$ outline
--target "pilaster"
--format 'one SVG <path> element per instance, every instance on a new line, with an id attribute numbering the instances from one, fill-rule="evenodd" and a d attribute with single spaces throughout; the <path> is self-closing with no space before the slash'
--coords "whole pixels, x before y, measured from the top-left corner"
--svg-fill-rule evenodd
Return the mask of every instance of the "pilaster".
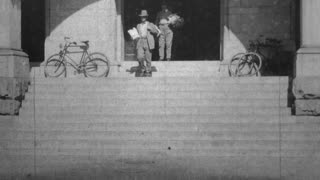
<path id="1" fill-rule="evenodd" d="M 295 68 L 295 73 L 294 92 L 296 99 L 295 105 L 296 115 L 320 115 L 320 73 L 320 23 L 319 19 L 320 15 L 320 0 L 300 0 L 301 8 L 301 48 L 297 52 Z"/>
<path id="2" fill-rule="evenodd" d="M 27 89 L 30 78 L 29 69 L 29 62 L 28 55 L 21 50 L 21 0 L 1 0 L 0 3 L 0 114 L 11 114 L 9 115 L 17 114 L 21 104 L 21 102 Z"/>

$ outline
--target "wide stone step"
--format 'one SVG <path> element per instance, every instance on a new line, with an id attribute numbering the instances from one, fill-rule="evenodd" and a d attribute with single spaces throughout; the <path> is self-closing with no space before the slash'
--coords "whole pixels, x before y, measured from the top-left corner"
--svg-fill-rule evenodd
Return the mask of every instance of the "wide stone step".
<path id="1" fill-rule="evenodd" d="M 151 98 L 156 99 L 162 98 L 163 100 L 168 99 L 202 99 L 206 98 L 211 100 L 220 99 L 229 99 L 233 98 L 244 99 L 275 99 L 284 98 L 288 99 L 288 92 L 286 91 L 272 90 L 274 91 L 234 91 L 230 90 L 224 91 L 219 90 L 215 91 L 201 90 L 203 91 L 187 91 L 189 90 L 181 91 L 125 91 L 127 90 L 119 91 L 83 91 L 80 90 L 76 91 L 60 91 L 48 90 L 46 91 L 36 91 L 35 97 L 33 93 L 28 93 L 25 95 L 27 99 L 41 98 L 45 99 L 68 98 L 68 97 L 73 98 L 77 96 L 82 99 L 87 98 L 87 99 L 108 98 L 112 97 L 122 99 L 127 98 L 125 99 L 143 98 L 147 100 Z"/>
<path id="2" fill-rule="evenodd" d="M 204 123 L 198 122 L 141 122 L 116 122 L 94 123 L 89 122 L 83 123 L 70 123 L 66 122 L 61 124 L 54 122 L 43 124 L 39 121 L 36 127 L 40 130 L 46 129 L 51 130 L 64 130 L 66 131 L 78 129 L 79 130 L 89 130 L 106 131 L 113 130 L 115 131 L 119 128 L 124 129 L 128 128 L 130 132 L 131 131 L 142 131 L 146 129 L 151 130 L 149 131 L 155 130 L 157 131 L 162 129 L 165 130 L 190 131 L 195 131 L 199 132 L 206 131 L 218 131 L 230 130 L 235 129 L 244 131 L 253 129 L 257 130 L 266 129 L 264 130 L 272 129 L 276 128 L 278 131 L 280 127 L 282 131 L 315 131 L 320 130 L 320 122 L 316 123 L 296 124 L 292 123 L 276 122 L 273 123 L 269 122 L 245 123 L 239 123 L 223 122 L 225 123 L 211 122 Z"/>
<path id="3" fill-rule="evenodd" d="M 243 149 L 229 149 L 231 148 L 223 149 L 176 149 L 173 151 L 169 151 L 168 147 L 164 147 L 155 149 L 145 149 L 134 147 L 125 147 L 122 149 L 114 149 L 82 148 L 73 148 L 57 150 L 58 149 L 50 149 L 52 148 L 38 150 L 36 151 L 37 157 L 42 156 L 66 156 L 81 157 L 104 158 L 108 157 L 119 158 L 128 158 L 136 156 L 147 155 L 153 155 L 157 154 L 161 156 L 178 157 L 228 157 L 254 156 L 273 157 L 279 157 L 280 151 L 275 148 L 263 149 L 262 148 L 256 149 L 251 149 L 247 148 Z M 24 149 L 20 149 L 14 150 L 13 149 L 7 153 L 7 156 L 31 156 L 35 154 L 35 150 L 31 148 Z M 299 154 L 304 155 L 308 153 L 310 154 L 311 150 L 303 150 L 305 151 L 297 150 L 292 150 L 289 154 L 287 150 L 287 156 L 293 156 L 297 157 Z M 283 152 L 281 156 L 286 156 Z"/>
<path id="4" fill-rule="evenodd" d="M 210 131 L 204 132 L 172 130 L 168 129 L 161 131 L 146 130 L 142 131 L 127 130 L 125 131 L 114 130 L 106 131 L 97 131 L 93 132 L 88 130 L 72 130 L 68 131 L 58 130 L 51 130 L 39 129 L 38 131 L 30 130 L 18 130 L 16 129 L 2 134 L 0 138 L 0 142 L 8 142 L 30 140 L 38 139 L 47 140 L 74 140 L 79 139 L 91 141 L 100 140 L 137 140 L 153 141 L 182 140 L 205 141 L 216 141 L 214 140 L 222 141 L 227 140 L 225 141 L 261 140 L 286 141 L 298 141 L 307 143 L 314 142 L 316 143 L 320 141 L 319 130 L 312 129 L 303 131 L 301 130 L 282 130 L 281 132 L 276 130 L 255 130 L 251 129 L 246 131 L 237 129 L 236 131 L 232 129 L 223 131 Z"/>
<path id="5" fill-rule="evenodd" d="M 212 92 L 208 91 L 198 92 L 187 91 L 183 92 L 165 92 L 161 91 L 155 92 L 109 92 L 89 93 L 85 91 L 68 93 L 69 92 L 61 93 L 53 92 L 47 91 L 49 92 L 36 93 L 35 97 L 31 94 L 27 94 L 25 98 L 30 99 L 31 98 L 40 99 L 43 97 L 49 97 L 53 99 L 64 98 L 69 98 L 73 99 L 76 98 L 99 99 L 121 99 L 119 100 L 126 99 L 186 99 L 190 98 L 195 99 L 211 99 L 218 98 L 216 99 L 229 98 L 245 98 L 254 99 L 252 98 L 261 99 L 274 99 L 287 98 L 288 96 L 286 92 L 281 92 L 277 91 L 271 92 L 244 92 L 238 93 L 226 92 Z"/>
<path id="6" fill-rule="evenodd" d="M 72 99 L 61 99 L 63 98 L 56 99 L 52 99 L 48 97 L 43 97 L 40 99 L 34 100 L 29 96 L 27 100 L 23 101 L 22 106 L 25 107 L 30 107 L 37 106 L 35 107 L 44 106 L 60 106 L 58 107 L 67 106 L 80 106 L 80 105 L 88 107 L 89 106 L 119 107 L 124 107 L 143 106 L 151 108 L 164 107 L 176 107 L 176 106 L 180 107 L 182 106 L 187 107 L 194 106 L 192 107 L 217 106 L 225 106 L 223 107 L 235 106 L 258 107 L 266 107 L 277 106 L 286 107 L 288 103 L 287 98 L 277 99 L 250 99 L 245 98 L 239 99 L 218 99 L 216 98 L 199 100 L 201 99 L 145 99 L 140 101 L 131 99 L 128 99 L 120 101 L 119 99 L 112 99 L 107 102 L 103 99 L 86 99 L 82 98 Z"/>
<path id="7" fill-rule="evenodd" d="M 162 122 L 166 123 L 167 122 L 186 123 L 190 122 L 207 123 L 224 123 L 228 122 L 233 123 L 255 123 L 268 122 L 272 123 L 280 121 L 284 123 L 293 123 L 299 125 L 308 124 L 319 123 L 319 117 L 307 116 L 308 117 L 298 116 L 293 116 L 289 115 L 285 116 L 280 116 L 279 114 L 273 115 L 253 115 L 249 116 L 245 115 L 234 115 L 230 114 L 222 115 L 184 115 L 124 115 L 110 115 L 108 116 L 96 114 L 90 114 L 76 117 L 75 119 L 72 114 L 64 114 L 66 115 L 61 115 L 62 119 L 68 119 L 68 121 L 57 119 L 57 117 L 52 116 L 48 116 L 42 119 L 37 119 L 37 121 L 40 120 L 45 123 L 49 122 L 66 123 L 97 123 L 114 122 L 118 122 L 122 123 L 127 122 L 138 123 L 153 122 L 157 123 Z M 7 127 L 13 126 L 18 123 L 28 122 L 31 119 L 26 119 L 22 117 L 16 116 L 17 117 L 1 118 L 0 121 L 0 126 Z M 32 121 L 34 120 L 32 117 Z"/>
<path id="8" fill-rule="evenodd" d="M 191 61 L 185 61 L 163 62 L 158 62 L 156 61 L 152 63 L 152 66 L 156 67 L 157 71 L 153 73 L 153 77 L 183 77 L 190 76 L 188 77 L 208 76 L 210 77 L 219 76 L 220 61 L 213 61 L 209 62 L 203 61 L 199 62 Z M 138 61 L 125 61 L 127 62 L 122 62 L 120 67 L 113 64 L 110 69 L 109 77 L 134 77 L 135 74 L 128 72 L 132 68 L 138 67 Z M 32 75 L 38 77 L 44 77 L 44 66 L 36 67 L 32 68 Z M 68 77 L 83 77 L 83 74 L 77 75 L 79 74 L 74 74 L 74 68 L 67 66 L 67 71 Z"/>
<path id="9" fill-rule="evenodd" d="M 72 84 L 77 84 L 81 85 L 88 84 L 103 84 L 107 85 L 114 84 L 151 85 L 162 84 L 164 85 L 169 84 L 181 84 L 183 83 L 188 84 L 220 84 L 275 84 L 279 85 L 284 84 L 289 84 L 289 77 L 263 77 L 241 78 L 235 78 L 215 77 L 217 78 L 211 77 L 171 77 L 149 78 L 139 78 L 129 77 L 130 78 L 121 77 L 119 78 L 87 78 L 31 78 L 31 83 L 36 85 L 39 84 L 59 84 L 63 85 Z"/>
<path id="10" fill-rule="evenodd" d="M 76 108 L 74 107 L 60 107 L 56 108 L 46 107 L 40 107 L 35 109 L 37 119 L 45 117 L 49 115 L 54 116 L 58 114 L 61 115 L 65 115 L 67 114 L 72 115 L 76 118 L 83 115 L 91 115 L 96 114 L 108 116 L 111 115 L 220 115 L 224 114 L 241 115 L 272 115 L 287 116 L 291 114 L 291 110 L 287 108 L 277 107 L 260 108 L 244 107 L 175 107 L 159 108 L 151 109 L 136 107 L 133 108 L 129 107 L 117 108 L 119 107 L 111 107 L 107 108 L 101 107 L 89 107 L 81 106 Z M 33 117 L 34 113 L 33 109 L 31 106 L 30 109 L 21 110 L 20 115 L 22 117 Z"/>
<path id="11" fill-rule="evenodd" d="M 190 99 L 178 100 L 168 100 L 166 101 L 157 99 L 155 100 L 137 101 L 139 100 L 130 100 L 120 101 L 115 99 L 111 100 L 107 103 L 103 100 L 81 99 L 52 100 L 52 101 L 45 99 L 39 99 L 37 100 L 27 100 L 23 102 L 22 107 L 23 109 L 46 108 L 44 107 L 51 108 L 74 107 L 76 109 L 84 107 L 89 109 L 97 107 L 104 108 L 125 108 L 123 107 L 130 108 L 140 107 L 143 108 L 156 108 L 192 107 L 239 107 L 269 108 L 270 107 L 281 107 L 286 108 L 288 103 L 286 99 L 278 100 L 249 100 L 236 100 L 232 99 L 215 101 L 216 100 L 194 100 Z"/>
<path id="12" fill-rule="evenodd" d="M 178 123 L 157 124 L 153 123 L 128 124 L 124 123 L 116 123 L 94 124 L 89 123 L 77 124 L 69 123 L 71 124 L 61 124 L 51 123 L 45 124 L 40 122 L 36 122 L 35 129 L 37 132 L 41 132 L 42 134 L 46 134 L 46 132 L 52 132 L 57 134 L 55 135 L 63 134 L 67 132 L 76 132 L 83 132 L 84 134 L 92 132 L 100 132 L 100 133 L 112 131 L 127 132 L 141 132 L 140 136 L 143 136 L 143 132 L 179 132 L 183 134 L 185 132 L 197 132 L 205 136 L 208 133 L 229 133 L 230 131 L 241 132 L 273 131 L 276 132 L 305 132 L 309 131 L 314 132 L 319 131 L 320 124 L 302 125 L 286 124 L 282 123 L 280 128 L 280 123 L 272 123 L 242 124 L 220 123 L 202 123 L 194 124 L 190 123 L 186 124 Z M 34 130 L 34 128 L 27 127 L 13 128 L 8 128 L 8 127 L 4 129 L 0 128 L 0 130 L 9 130 L 17 132 L 26 132 Z"/>
<path id="13" fill-rule="evenodd" d="M 137 148 L 118 150 L 120 149 L 91 149 L 93 148 L 85 149 L 75 149 L 58 150 L 46 149 L 36 151 L 37 157 L 44 157 L 43 160 L 47 160 L 51 157 L 68 157 L 94 159 L 105 159 L 106 161 L 111 160 L 107 158 L 116 159 L 136 158 L 145 156 L 148 157 L 160 157 L 173 158 L 177 157 L 182 158 L 188 158 L 192 157 L 194 158 L 201 157 L 212 158 L 217 157 L 224 158 L 222 157 L 235 158 L 251 158 L 249 157 L 255 158 L 264 157 L 265 159 L 276 158 L 273 162 L 278 163 L 280 158 L 306 158 L 311 154 L 316 157 L 320 156 L 320 152 L 315 152 L 311 149 L 286 149 L 282 151 L 275 149 L 218 149 L 177 149 L 173 151 L 166 150 L 160 149 L 137 149 Z M 34 149 L 21 149 L 9 152 L 6 156 L 11 157 L 26 157 L 34 155 L 35 152 Z M 57 166 L 50 166 L 53 168 L 62 167 L 57 164 Z M 40 162 L 42 159 L 38 158 Z"/>
<path id="14" fill-rule="evenodd" d="M 109 123 L 118 122 L 138 123 L 153 122 L 166 122 L 187 123 L 191 122 L 206 123 L 224 123 L 228 122 L 233 123 L 255 123 L 268 122 L 273 123 L 277 122 L 300 123 L 314 123 L 319 122 L 318 118 L 314 117 L 309 117 L 305 119 L 300 119 L 294 116 L 277 114 L 268 114 L 262 115 L 252 114 L 249 116 L 246 114 L 235 114 L 229 113 L 225 114 L 199 115 L 172 115 L 166 114 L 160 115 L 152 114 L 148 115 L 144 114 L 136 115 L 126 115 L 122 114 L 116 115 L 109 115 L 107 116 L 103 114 L 87 114 L 75 115 L 74 113 L 52 114 L 44 115 L 46 114 L 37 114 L 35 118 L 34 115 L 31 111 L 29 113 L 22 111 L 21 113 L 29 116 L 22 116 L 17 120 L 13 121 L 11 125 L 13 126 L 21 123 L 25 123 L 29 124 L 35 120 L 45 123 L 49 122 L 66 123 L 102 123 L 111 122 Z"/>
<path id="15" fill-rule="evenodd" d="M 228 77 L 227 75 L 223 75 L 218 73 L 212 72 L 191 71 L 186 71 L 180 70 L 179 71 L 175 71 L 169 72 L 170 71 L 157 72 L 153 72 L 152 77 L 152 78 L 175 77 L 205 77 L 203 78 L 211 77 L 215 78 L 216 77 L 223 76 Z M 136 74 L 135 73 L 125 72 L 120 72 L 116 70 L 111 70 L 107 78 L 119 78 L 121 77 L 126 78 L 130 77 L 135 78 Z M 85 77 L 84 74 L 74 74 L 74 70 L 72 69 L 67 71 L 67 78 L 83 78 Z M 44 73 L 45 72 L 41 72 L 33 75 L 33 77 L 41 78 L 45 78 Z"/>
<path id="16" fill-rule="evenodd" d="M 81 93 L 87 92 L 85 93 L 91 94 L 98 93 L 96 94 L 107 93 L 126 93 L 130 92 L 134 93 L 139 92 L 152 92 L 156 93 L 161 92 L 166 92 L 170 93 L 175 92 L 207 92 L 218 93 L 222 92 L 227 93 L 244 93 L 249 92 L 254 93 L 259 92 L 272 93 L 270 92 L 281 93 L 287 93 L 289 92 L 287 87 L 280 88 L 275 86 L 265 87 L 260 87 L 252 88 L 248 86 L 244 87 L 244 88 L 236 86 L 232 86 L 224 88 L 225 87 L 201 87 L 199 86 L 190 88 L 181 86 L 177 87 L 157 87 L 153 86 L 147 87 L 137 86 L 125 87 L 117 88 L 119 87 L 110 86 L 106 87 L 90 86 L 90 88 L 86 87 L 60 87 L 49 86 L 45 87 L 37 87 L 35 92 L 33 87 L 29 88 L 28 93 L 33 93 L 46 94 L 53 93 L 51 94 L 62 93 Z"/>
<path id="17" fill-rule="evenodd" d="M 42 150 L 47 151 L 53 150 L 60 152 L 65 150 L 74 149 L 78 149 L 79 151 L 83 151 L 96 149 L 105 150 L 117 150 L 121 151 L 131 149 L 139 149 L 162 150 L 170 150 L 174 151 L 175 149 L 192 150 L 196 149 L 203 150 L 217 150 L 232 149 L 245 150 L 243 149 L 252 150 L 279 150 L 279 143 L 281 143 L 281 148 L 284 150 L 294 150 L 303 149 L 310 150 L 312 149 L 320 151 L 320 147 L 317 146 L 318 142 L 314 141 L 310 141 L 307 143 L 303 141 L 293 141 L 295 140 L 288 141 L 282 140 L 281 142 L 278 140 L 228 140 L 213 140 L 209 141 L 205 140 L 195 140 L 197 141 L 189 140 L 155 140 L 151 141 L 147 140 L 88 140 L 77 139 L 69 140 L 42 140 L 40 137 L 36 142 L 36 147 L 33 140 L 14 141 L 6 145 L 6 149 L 18 150 L 19 148 L 24 149 L 32 149 L 36 148 L 38 152 Z"/>
<path id="18" fill-rule="evenodd" d="M 219 105 L 223 107 L 228 107 L 233 102 L 232 106 L 238 106 L 243 105 L 247 106 L 263 104 L 267 106 L 270 104 L 274 104 L 280 106 L 284 104 L 288 104 L 288 98 L 284 97 L 273 98 L 265 97 L 232 97 L 228 96 L 217 98 L 200 98 L 196 97 L 180 98 L 176 97 L 161 99 L 160 97 L 156 98 L 146 97 L 137 98 L 139 97 L 121 98 L 105 98 L 105 99 L 97 97 L 86 97 L 68 98 L 60 96 L 60 97 L 53 99 L 47 96 L 32 97 L 32 95 L 28 95 L 22 103 L 24 105 L 33 105 L 42 103 L 47 106 L 51 104 L 63 104 L 70 103 L 70 105 L 80 105 L 80 104 L 84 106 L 94 104 L 108 106 L 130 106 L 139 103 L 139 105 L 162 106 L 160 105 L 173 106 L 197 106 L 210 105 L 215 106 Z"/>
<path id="19" fill-rule="evenodd" d="M 210 71 L 205 71 L 198 69 L 194 69 L 192 70 L 184 68 L 179 69 L 175 68 L 176 69 L 170 68 L 172 69 L 167 69 L 163 71 L 153 72 L 152 78 L 167 77 L 211 77 L 213 78 L 222 76 L 222 74 L 217 71 L 216 72 Z M 109 74 L 107 78 L 119 78 L 121 77 L 126 78 L 131 77 L 135 77 L 135 73 L 128 72 L 132 68 L 129 68 L 125 70 L 123 69 L 119 71 L 117 67 L 111 67 Z M 85 78 L 84 74 L 81 74 L 75 73 L 74 69 L 72 68 L 67 67 L 67 78 Z M 41 78 L 45 78 L 44 74 L 44 70 L 37 70 L 36 72 L 32 70 L 32 77 Z M 227 77 L 226 74 L 225 77 Z"/>
<path id="20" fill-rule="evenodd" d="M 207 132 L 218 131 L 216 132 L 234 130 L 248 131 L 252 129 L 261 130 L 279 130 L 279 123 L 257 123 L 253 124 L 243 123 L 195 123 L 173 123 L 175 122 L 167 123 L 156 123 L 152 122 L 138 123 L 119 123 L 115 122 L 109 123 L 108 122 L 104 123 L 68 123 L 70 124 L 65 123 L 61 124 L 52 122 L 53 123 L 41 123 L 41 121 L 36 121 L 36 127 L 37 131 L 43 131 L 41 130 L 50 131 L 71 131 L 75 130 L 82 131 L 116 131 L 143 131 L 147 129 L 150 131 L 164 131 L 169 130 L 184 131 Z M 291 124 L 282 124 L 282 129 L 286 130 L 286 128 L 296 128 L 296 126 Z M 15 126 L 14 129 L 21 130 Z M 312 123 L 312 127 L 316 126 Z M 30 128 L 26 127 L 27 131 Z M 315 128 L 319 128 L 319 126 Z M 8 129 L 8 127 L 5 128 Z"/>
<path id="21" fill-rule="evenodd" d="M 118 141 L 112 142 L 108 141 L 94 142 L 85 140 L 85 141 L 77 140 L 79 141 L 38 141 L 36 148 L 31 142 L 24 141 L 23 144 L 11 144 L 7 147 L 10 150 L 9 155 L 17 154 L 24 155 L 31 155 L 31 152 L 35 153 L 39 156 L 47 154 L 54 155 L 66 155 L 81 156 L 97 155 L 95 156 L 103 155 L 107 156 L 114 155 L 125 157 L 125 154 L 129 154 L 151 153 L 155 154 L 168 153 L 171 155 L 176 155 L 183 156 L 188 155 L 201 156 L 205 155 L 209 156 L 223 156 L 228 155 L 224 152 L 243 153 L 249 156 L 256 155 L 272 156 L 271 152 L 284 155 L 291 155 L 299 153 L 304 154 L 304 152 L 315 152 L 314 155 L 320 155 L 319 149 L 315 144 L 307 144 L 301 145 L 297 142 L 281 142 L 281 149 L 279 146 L 279 141 L 224 141 L 218 142 L 196 141 L 198 142 L 190 141 L 168 141 L 164 142 L 162 141 L 158 142 L 156 141 L 152 142 L 136 141 Z M 259 154 L 252 154 L 249 152 L 255 152 Z"/>
<path id="22" fill-rule="evenodd" d="M 37 156 L 36 160 L 37 170 L 37 174 L 44 174 L 52 179 L 63 180 L 61 179 L 75 180 L 99 179 L 122 180 L 131 179 L 127 177 L 134 177 L 134 179 L 152 180 L 175 179 L 209 179 L 212 177 L 219 179 L 232 179 L 233 176 L 237 179 L 246 179 L 248 177 L 265 177 L 264 179 L 279 179 L 279 169 L 280 165 L 279 156 L 252 156 L 246 157 L 245 155 L 220 157 L 191 156 L 187 157 L 173 157 L 167 152 L 152 158 L 151 154 L 127 156 L 123 158 L 99 155 L 93 157 L 88 155 L 80 156 L 69 156 L 45 155 Z M 19 161 L 15 156 L 9 156 L 9 158 L 19 162 L 13 166 L 3 165 L 4 169 L 0 170 L 6 174 L 6 170 L 12 170 L 9 172 L 18 172 L 19 167 L 29 167 L 33 173 L 34 158 L 30 156 Z M 207 169 L 207 173 L 195 173 L 193 170 L 197 168 Z M 250 171 L 253 175 L 243 175 Z M 242 167 L 234 170 L 234 167 Z M 271 168 L 260 168 L 266 166 Z M 186 166 L 191 168 L 186 170 Z M 229 168 L 233 170 L 228 171 Z"/>
<path id="23" fill-rule="evenodd" d="M 129 84 L 122 84 L 112 83 L 108 84 L 102 83 L 91 84 L 89 88 L 87 83 L 81 84 L 77 84 L 73 83 L 69 84 L 63 84 L 59 83 L 59 87 L 57 84 L 41 84 L 31 85 L 28 92 L 33 92 L 34 87 L 38 91 L 48 91 L 48 88 L 50 88 L 50 91 L 77 91 L 81 90 L 90 91 L 105 91 L 103 92 L 112 91 L 171 91 L 205 91 L 203 90 L 212 91 L 219 91 L 217 90 L 224 91 L 288 91 L 288 84 L 253 84 L 255 83 L 249 84 L 231 84 L 215 83 L 211 84 L 206 82 L 204 83 L 167 83 L 165 84 L 157 83 L 150 85 L 143 86 L 138 83 L 133 84 L 127 83 Z"/>
<path id="24" fill-rule="evenodd" d="M 43 124 L 52 123 L 62 124 L 67 123 L 89 123 L 93 124 L 98 123 L 98 124 L 109 123 L 133 123 L 137 124 L 142 123 L 204 123 L 250 123 L 286 123 L 299 124 L 318 123 L 319 121 L 317 118 L 311 117 L 304 119 L 297 119 L 297 117 L 286 115 L 288 116 L 272 115 L 237 115 L 239 114 L 233 115 L 229 114 L 219 115 L 191 115 L 149 115 L 109 115 L 109 116 L 93 114 L 86 114 L 79 116 L 75 118 L 74 114 L 69 114 L 43 115 L 34 117 L 31 113 L 29 116 L 23 117 L 14 121 L 10 121 L 10 123 L 5 122 L 1 123 L 0 121 L 0 126 L 7 127 L 17 127 L 33 125 L 34 122 Z"/>

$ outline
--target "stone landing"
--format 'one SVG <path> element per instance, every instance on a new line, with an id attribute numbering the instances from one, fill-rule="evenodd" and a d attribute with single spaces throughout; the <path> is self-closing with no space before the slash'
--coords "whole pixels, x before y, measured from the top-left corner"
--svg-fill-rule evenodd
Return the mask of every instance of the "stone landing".
<path id="1" fill-rule="evenodd" d="M 154 61 L 151 65 L 155 67 L 156 71 L 153 73 L 153 77 L 211 77 L 228 76 L 227 71 L 221 71 L 226 67 L 221 67 L 220 61 L 173 61 L 169 62 L 163 61 L 162 62 Z M 127 61 L 120 64 L 122 65 L 111 64 L 111 68 L 110 70 L 109 77 L 135 77 L 135 73 L 133 71 L 138 65 L 138 61 Z M 42 62 L 42 65 L 35 65 L 32 69 L 31 75 L 37 77 L 44 77 L 44 67 Z M 74 74 L 74 69 L 71 67 L 67 67 L 67 77 L 83 77 L 83 74 Z"/>

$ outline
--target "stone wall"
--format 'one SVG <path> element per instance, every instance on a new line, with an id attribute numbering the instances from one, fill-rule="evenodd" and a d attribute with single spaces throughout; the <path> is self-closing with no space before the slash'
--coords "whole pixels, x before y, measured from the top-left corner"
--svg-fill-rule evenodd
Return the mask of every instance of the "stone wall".
<path id="1" fill-rule="evenodd" d="M 119 37 L 121 38 L 122 34 L 117 33 L 122 31 L 118 21 L 120 16 L 119 12 L 121 4 L 115 0 L 47 0 L 46 8 L 47 14 L 47 36 L 45 44 L 45 51 L 46 58 L 59 51 L 59 44 L 64 42 L 64 36 L 72 37 L 74 41 L 86 40 L 90 40 L 90 51 L 93 52 L 97 51 L 106 54 L 114 64 L 115 63 L 120 60 L 119 51 Z"/>
<path id="2" fill-rule="evenodd" d="M 224 29 L 224 59 L 227 64 L 234 54 L 245 51 L 248 46 L 249 40 L 254 40 L 261 35 L 272 38 L 283 40 L 286 50 L 294 52 L 296 51 L 295 42 L 296 44 L 296 0 L 226 0 L 224 3 L 225 24 Z"/>

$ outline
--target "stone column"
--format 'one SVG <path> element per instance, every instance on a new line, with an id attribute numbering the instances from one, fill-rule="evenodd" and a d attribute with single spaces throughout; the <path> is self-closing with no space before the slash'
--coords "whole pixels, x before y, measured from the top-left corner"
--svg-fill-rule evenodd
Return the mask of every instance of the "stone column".
<path id="1" fill-rule="evenodd" d="M 8 114 L 12 115 L 17 113 L 21 103 L 21 101 L 28 86 L 29 79 L 29 63 L 28 56 L 21 49 L 21 0 L 1 0 L 0 3 L 0 114 Z"/>
<path id="2" fill-rule="evenodd" d="M 300 0 L 301 10 L 301 47 L 297 53 L 295 74 L 294 91 L 296 98 L 295 106 L 297 115 L 320 115 L 320 100 L 316 100 L 320 97 L 320 23 L 319 19 L 320 15 L 320 0 Z"/>

